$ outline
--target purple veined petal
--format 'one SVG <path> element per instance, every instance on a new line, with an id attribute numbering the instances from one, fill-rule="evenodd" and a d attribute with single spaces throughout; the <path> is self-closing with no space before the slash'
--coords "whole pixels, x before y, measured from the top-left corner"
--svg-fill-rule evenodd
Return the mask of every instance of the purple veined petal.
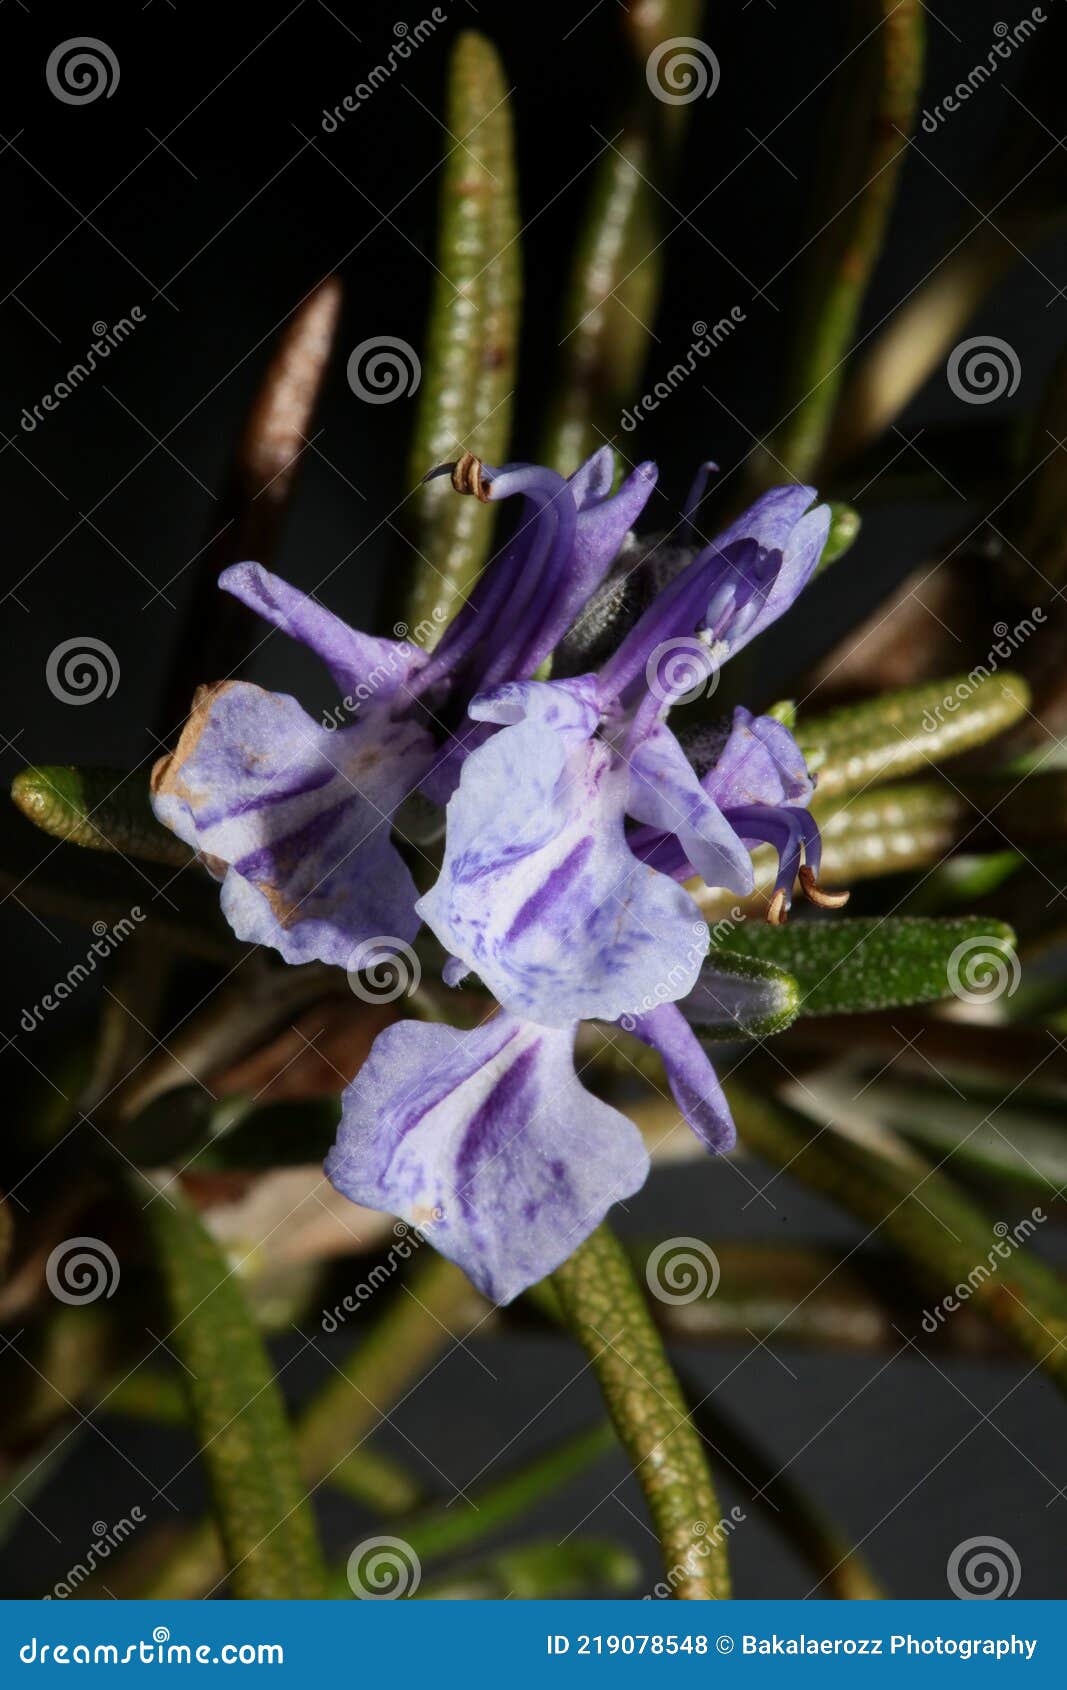
<path id="1" fill-rule="evenodd" d="M 742 706 L 735 708 L 730 732 L 715 763 L 702 780 L 703 787 L 722 809 L 733 806 L 804 804 L 810 800 L 815 788 L 797 742 L 784 724 L 769 716 L 754 716 Z"/>
<path id="2" fill-rule="evenodd" d="M 599 720 L 598 682 L 595 674 L 559 682 L 507 682 L 489 692 L 477 694 L 468 707 L 469 722 L 461 725 L 440 749 L 420 789 L 432 802 L 444 807 L 456 791 L 465 758 L 489 738 L 495 725 L 512 725 L 528 718 L 541 720 L 572 742 L 582 744 L 596 731 Z"/>
<path id="3" fill-rule="evenodd" d="M 576 743 L 583 743 L 595 733 L 600 721 L 599 683 L 595 673 L 558 682 L 509 682 L 488 693 L 478 694 L 469 704 L 469 714 L 474 720 L 511 726 L 524 720 L 539 721 Z"/>
<path id="4" fill-rule="evenodd" d="M 821 838 L 817 822 L 807 810 L 797 806 L 759 804 L 747 807 L 727 808 L 724 813 L 731 825 L 751 849 L 762 843 L 769 843 L 779 854 L 779 866 L 773 892 L 783 894 L 783 909 L 791 908 L 793 886 L 805 860 L 817 881 L 821 858 Z"/>
<path id="5" fill-rule="evenodd" d="M 284 633 L 306 645 L 321 659 L 353 708 L 372 699 L 384 704 L 405 688 L 414 672 L 426 661 L 425 653 L 408 643 L 366 635 L 352 628 L 312 598 L 253 562 L 232 565 L 221 573 L 219 586 Z"/>
<path id="6" fill-rule="evenodd" d="M 699 466 L 684 503 L 682 511 L 683 526 L 691 533 L 695 532 L 695 515 L 705 495 L 705 490 L 711 475 L 718 473 L 719 467 L 714 461 L 708 460 Z"/>
<path id="7" fill-rule="evenodd" d="M 573 472 L 568 481 L 579 514 L 587 507 L 598 503 L 610 494 L 615 474 L 615 458 L 611 447 L 606 445 L 595 451 Z"/>
<path id="8" fill-rule="evenodd" d="M 568 589 L 558 609 L 558 619 L 566 618 L 560 630 L 560 637 L 604 578 L 619 552 L 625 539 L 646 507 L 658 480 L 658 467 L 647 459 L 633 469 L 614 494 L 608 493 L 597 501 L 591 499 L 579 508 Z"/>
<path id="9" fill-rule="evenodd" d="M 766 546 L 753 534 L 723 544 L 721 539 L 715 543 L 722 563 L 711 591 L 706 618 L 721 646 L 721 662 L 731 657 L 791 608 L 813 575 L 830 531 L 831 513 L 828 505 L 820 505 L 796 522 L 782 546 Z M 782 509 L 778 509 L 765 528 L 776 533 L 781 527 Z"/>
<path id="10" fill-rule="evenodd" d="M 778 550 L 784 552 L 796 526 L 817 497 L 817 489 L 801 484 L 786 484 L 769 489 L 710 543 L 718 550 L 738 541 L 752 538 L 762 550 Z"/>
<path id="11" fill-rule="evenodd" d="M 713 798 L 703 787 L 671 730 L 660 723 L 629 754 L 630 784 L 627 812 L 635 819 L 674 837 L 688 860 L 709 886 L 725 888 L 741 895 L 750 894 L 755 883 L 750 855 Z"/>
<path id="12" fill-rule="evenodd" d="M 467 1033 L 444 1025 L 404 1021 L 380 1033 L 366 1062 L 344 1094 L 342 1122 L 324 1169 L 333 1185 L 352 1201 L 399 1215 L 420 1230 L 435 1248 L 459 1265 L 493 1303 L 506 1303 L 560 1265 L 600 1223 L 612 1204 L 633 1194 L 644 1183 L 650 1162 L 641 1135 L 626 1117 L 584 1090 L 573 1063 L 574 1026 L 551 1030 L 501 1015 Z"/>
<path id="13" fill-rule="evenodd" d="M 501 551 L 495 554 L 450 622 L 432 655 L 412 684 L 419 696 L 473 662 L 480 646 L 492 637 L 495 651 L 481 661 L 480 670 L 484 674 L 487 662 L 513 631 L 517 612 L 537 587 L 556 532 L 556 518 L 545 510 L 567 484 L 553 471 L 531 464 L 509 464 L 497 469 L 482 463 L 477 473 L 484 491 L 483 502 L 497 502 L 504 497 L 524 495 L 529 509 Z M 428 481 L 452 473 L 456 465 L 441 465 L 424 477 Z"/>
<path id="14" fill-rule="evenodd" d="M 527 721 L 502 729 L 466 759 L 458 790 L 448 804 L 445 858 L 439 879 L 416 907 L 448 952 L 463 959 L 510 1012 L 551 1027 L 589 1018 L 611 1020 L 690 991 L 708 946 L 708 930 L 689 894 L 667 877 L 638 862 L 628 847 L 623 826 L 630 774 L 597 739 L 575 749 L 543 722 Z"/>
<path id="15" fill-rule="evenodd" d="M 484 692 L 513 677 L 525 677 L 533 673 L 551 647 L 543 649 L 540 631 L 552 618 L 555 606 L 566 592 L 572 563 L 577 517 L 573 495 L 567 482 L 553 471 L 534 465 L 524 465 L 498 473 L 490 488 L 490 501 L 522 493 L 534 510 L 510 542 L 514 547 L 528 534 L 529 554 L 524 560 L 504 614 L 493 631 L 493 648 L 477 679 L 476 689 Z"/>
<path id="16" fill-rule="evenodd" d="M 674 1099 L 693 1131 L 710 1152 L 727 1152 L 736 1144 L 736 1132 L 730 1111 L 712 1064 L 676 1003 L 659 1005 L 635 1021 L 631 1030 L 646 1044 L 658 1051 L 663 1060 Z"/>
<path id="17" fill-rule="evenodd" d="M 239 939 L 275 947 L 288 962 L 321 961 L 347 967 L 354 949 L 368 938 L 386 934 L 408 942 L 418 932 L 414 883 L 390 836 L 391 814 L 428 764 L 433 750 L 429 735 L 418 724 L 374 717 L 332 734 L 310 719 L 294 699 L 236 681 L 201 690 L 174 754 L 157 762 L 152 779 L 152 806 L 158 818 L 197 851 L 222 885 L 223 912 Z"/>
<path id="18" fill-rule="evenodd" d="M 830 506 L 823 504 L 803 516 L 794 528 L 784 550 L 782 563 L 770 592 L 759 614 L 742 639 L 732 643 L 731 650 L 735 651 L 762 632 L 773 622 L 788 611 L 812 578 L 828 538 L 831 522 Z"/>

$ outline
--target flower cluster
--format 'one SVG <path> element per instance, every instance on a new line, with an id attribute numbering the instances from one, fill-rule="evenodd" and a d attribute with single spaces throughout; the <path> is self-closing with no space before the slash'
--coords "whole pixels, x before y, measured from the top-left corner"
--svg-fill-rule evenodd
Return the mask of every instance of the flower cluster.
<path id="1" fill-rule="evenodd" d="M 678 1108 L 709 1151 L 729 1149 L 735 1133 L 719 1083 L 691 1022 L 701 1020 L 701 998 L 728 1004 L 731 984 L 705 961 L 711 939 L 687 880 L 745 895 L 753 890 L 752 847 L 768 841 L 780 859 L 770 918 L 783 920 L 796 882 L 815 902 L 840 902 L 819 890 L 819 832 L 807 809 L 813 786 L 794 738 L 779 720 L 738 709 L 725 730 L 684 745 L 666 720 L 699 671 L 707 678 L 792 604 L 815 570 L 828 534 L 829 513 L 807 486 L 775 488 L 707 546 L 637 545 L 630 532 L 655 486 L 655 466 L 640 464 L 613 494 L 613 455 L 605 447 L 568 479 L 535 464 L 491 469 L 469 454 L 447 469 L 457 490 L 489 503 L 521 495 L 524 517 L 431 653 L 362 634 L 252 562 L 225 571 L 220 585 L 318 654 L 344 691 L 368 700 L 353 724 L 324 730 L 293 700 L 238 681 L 202 689 L 176 751 L 153 772 L 155 814 L 194 849 L 222 885 L 222 908 L 239 938 L 275 947 L 287 961 L 350 965 L 361 947 L 386 935 L 407 946 L 425 924 L 448 953 L 442 976 L 450 987 L 475 974 L 499 1004 L 472 1031 L 411 1018 L 386 1028 L 348 1090 L 326 1175 L 345 1196 L 416 1224 L 493 1300 L 504 1303 L 557 1266 L 648 1173 L 647 1149 L 632 1122 L 583 1087 L 573 1059 L 580 1021 L 621 1022 L 661 1055 Z M 573 630 L 618 592 L 634 558 L 653 592 L 616 626 L 606 655 L 583 672 L 538 678 L 551 656 L 581 649 Z M 398 811 L 416 795 L 445 810 L 444 849 L 435 881 L 421 897 L 399 844 Z M 663 683 L 658 654 L 681 640 L 690 652 L 684 677 Z"/>

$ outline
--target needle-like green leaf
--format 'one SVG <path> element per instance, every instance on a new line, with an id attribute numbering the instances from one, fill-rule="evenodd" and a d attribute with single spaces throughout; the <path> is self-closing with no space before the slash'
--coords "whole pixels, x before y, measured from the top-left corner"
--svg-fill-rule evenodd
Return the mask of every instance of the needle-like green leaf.
<path id="1" fill-rule="evenodd" d="M 508 81 L 493 45 L 481 34 L 465 30 L 456 40 L 450 61 L 446 118 L 448 141 L 440 198 L 437 270 L 410 463 L 410 479 L 416 489 L 405 510 L 405 531 L 414 549 L 412 576 L 404 608 L 407 624 L 424 643 L 433 643 L 458 601 L 469 591 L 486 558 L 491 540 L 489 513 L 478 499 L 458 497 L 446 478 L 423 483 L 427 471 L 468 451 L 497 465 L 506 459 L 511 420 L 521 288 L 518 215 Z"/>
<path id="2" fill-rule="evenodd" d="M 550 1279 L 569 1327 L 587 1352 L 618 1435 L 629 1456 L 658 1537 L 672 1596 L 682 1599 L 719 1598 L 729 1596 L 729 1570 L 723 1537 L 714 1530 L 722 1518 L 703 1447 L 688 1417 L 686 1404 L 625 1253 L 607 1225 L 602 1225 Z"/>
<path id="3" fill-rule="evenodd" d="M 804 1016 L 862 1012 L 933 1001 L 973 988 L 976 970 L 984 969 L 1010 980 L 1018 968 L 1014 955 L 1014 933 L 1004 924 L 986 917 L 950 918 L 829 918 L 791 922 L 782 927 L 755 922 L 738 923 L 725 932 L 722 951 L 713 951 L 708 967 L 718 968 L 724 952 L 774 963 L 793 977 L 799 989 L 796 1013 Z"/>
<path id="4" fill-rule="evenodd" d="M 230 1265 L 175 1181 L 164 1191 L 146 1180 L 136 1188 L 150 1198 L 144 1210 L 168 1298 L 172 1326 L 168 1338 L 186 1372 L 194 1428 L 211 1487 L 232 1593 L 242 1599 L 318 1598 L 326 1593 L 325 1577 L 308 1496 L 299 1473 L 293 1435 L 271 1363 Z"/>
<path id="5" fill-rule="evenodd" d="M 766 1037 L 784 1030 L 800 1013 L 802 998 L 798 982 L 769 956 L 746 950 L 740 945 L 713 949 L 686 1004 L 686 1012 L 704 1038 L 714 1040 Z"/>
<path id="6" fill-rule="evenodd" d="M 817 769 L 819 799 L 863 787 L 939 763 L 985 743 L 1022 718 L 1029 704 L 1029 690 L 1022 678 L 1007 672 L 954 676 L 839 709 L 823 717 L 800 721 L 796 736 L 811 765 Z"/>
<path id="7" fill-rule="evenodd" d="M 147 779 L 143 773 L 129 773 L 107 768 L 48 765 L 24 768 L 14 779 L 11 790 L 13 802 L 38 828 L 55 838 L 98 851 L 105 851 L 179 867 L 191 861 L 191 849 L 157 821 L 149 805 Z"/>

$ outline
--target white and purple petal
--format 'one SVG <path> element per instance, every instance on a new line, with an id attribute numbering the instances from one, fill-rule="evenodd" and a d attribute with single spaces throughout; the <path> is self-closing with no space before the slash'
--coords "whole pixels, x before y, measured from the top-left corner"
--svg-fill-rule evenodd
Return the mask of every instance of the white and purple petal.
<path id="1" fill-rule="evenodd" d="M 755 716 L 741 705 L 734 710 L 730 732 L 713 766 L 703 778 L 702 785 L 720 807 L 760 804 L 806 804 L 815 789 L 801 751 L 789 729 L 772 716 Z"/>
<path id="2" fill-rule="evenodd" d="M 597 675 L 590 674 L 557 682 L 541 681 L 510 682 L 475 697 L 469 707 L 469 715 L 475 720 L 511 726 L 526 720 L 541 722 L 575 744 L 583 743 L 593 736 L 601 720 Z"/>
<path id="3" fill-rule="evenodd" d="M 353 708 L 370 699 L 385 703 L 406 687 L 413 674 L 426 662 L 426 654 L 413 644 L 367 635 L 355 630 L 315 600 L 251 561 L 230 566 L 219 578 L 219 586 L 277 628 L 310 648 L 321 659 Z"/>
<path id="4" fill-rule="evenodd" d="M 577 745 L 541 721 L 527 720 L 503 729 L 467 758 L 458 789 L 448 804 L 445 858 L 439 879 L 416 908 L 447 950 L 477 973 L 508 1011 L 552 1027 L 588 1018 L 613 1020 L 668 997 L 683 997 L 695 981 L 709 938 L 694 901 L 680 886 L 632 856 L 624 831 L 630 772 L 599 739 Z"/>
<path id="5" fill-rule="evenodd" d="M 341 1125 L 324 1170 L 335 1187 L 352 1201 L 399 1215 L 422 1231 L 435 1248 L 462 1267 L 476 1286 L 495 1303 L 505 1304 L 565 1261 L 602 1220 L 612 1204 L 633 1194 L 647 1178 L 648 1154 L 639 1132 L 627 1118 L 586 1091 L 574 1071 L 574 1026 L 554 1031 L 501 1015 L 467 1033 L 445 1025 L 404 1021 L 380 1034 L 365 1064 L 345 1093 Z"/>
<path id="6" fill-rule="evenodd" d="M 223 885 L 222 909 L 239 939 L 272 946 L 289 962 L 316 960 L 348 967 L 354 949 L 369 938 L 388 935 L 408 942 L 418 930 L 415 883 L 389 836 L 392 813 L 428 764 L 433 749 L 427 732 L 415 723 L 392 721 L 381 712 L 332 735 L 313 721 L 290 696 L 270 693 L 248 683 L 234 682 L 201 689 L 176 750 L 152 770 L 152 805 L 158 818 L 196 851 Z"/>
<path id="7" fill-rule="evenodd" d="M 629 756 L 630 786 L 627 808 L 633 818 L 676 837 L 689 862 L 709 886 L 725 888 L 744 896 L 753 891 L 754 879 L 751 857 L 715 800 L 702 785 L 674 734 L 663 724 L 658 722 Z"/>
<path id="8" fill-rule="evenodd" d="M 676 1004 L 666 1002 L 635 1020 L 631 1030 L 662 1057 L 673 1097 L 692 1130 L 710 1152 L 724 1152 L 732 1149 L 736 1141 L 736 1131 L 730 1111 L 715 1071 L 701 1044 Z"/>

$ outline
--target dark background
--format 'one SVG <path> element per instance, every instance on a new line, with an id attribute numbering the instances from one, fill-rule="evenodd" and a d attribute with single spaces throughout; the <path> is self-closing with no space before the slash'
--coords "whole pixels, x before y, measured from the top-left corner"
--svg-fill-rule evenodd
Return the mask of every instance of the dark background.
<path id="1" fill-rule="evenodd" d="M 444 61 L 457 27 L 478 26 L 499 43 L 512 87 L 518 132 L 526 303 L 513 457 L 534 453 L 557 341 L 559 302 L 600 138 L 617 133 L 619 93 L 629 79 L 614 0 L 572 9 L 456 4 L 432 40 L 336 134 L 323 134 L 320 120 L 389 49 L 393 24 L 426 15 L 304 0 L 293 6 L 191 8 L 184 2 L 90 11 L 11 2 L 0 16 L 4 68 L 0 192 L 4 215 L 2 494 L 5 778 L 28 760 L 136 764 L 151 752 L 148 725 L 231 444 L 279 325 L 321 276 L 339 271 L 347 294 L 338 354 L 277 568 L 354 622 L 367 623 L 406 483 L 405 457 L 414 401 L 362 406 L 344 380 L 347 352 L 369 334 L 397 334 L 420 348 L 431 283 Z M 742 1347 L 697 1357 L 701 1377 L 863 1545 L 894 1595 L 943 1596 L 947 1555 L 962 1538 L 996 1533 L 1022 1558 L 1021 1596 L 1061 1596 L 1065 1463 L 1061 1403 L 1021 1364 L 935 1366 L 909 1351 L 890 1361 Z M 682 170 L 664 212 L 669 275 L 647 372 L 651 381 L 687 351 L 695 319 L 714 321 L 739 304 L 748 319 L 697 378 L 619 446 L 662 463 L 657 521 L 668 523 L 698 460 L 711 454 L 729 473 L 776 420 L 781 366 L 807 231 L 814 153 L 841 58 L 839 7 L 734 0 L 701 27 L 723 66 L 719 92 L 695 108 Z M 459 1349 L 404 1404 L 383 1439 L 407 1457 L 423 1446 L 448 1482 L 463 1485 L 512 1440 L 501 1467 L 595 1412 L 595 1386 L 564 1343 L 529 1337 L 476 1345 L 494 1380 Z M 1006 142 L 1039 121 L 1013 99 L 1041 58 L 1063 64 L 1064 20 L 1049 0 L 1050 20 L 985 89 L 908 159 L 887 255 L 867 308 L 864 332 L 916 286 L 975 213 L 972 203 Z M 5 1591 L 32 1595 L 80 1556 L 94 1520 L 117 1518 L 138 1502 L 159 1519 L 150 1491 L 189 1459 L 185 1441 L 108 1422 L 81 1432 L 11 1540 Z M 859 1231 L 783 1179 L 757 1204 L 735 1169 L 722 1165 L 661 1171 L 620 1223 L 640 1233 L 855 1241 Z M 790 633 L 815 650 L 962 519 L 955 493 L 873 510 L 845 584 L 832 575 L 793 616 Z M 1017 264 L 975 324 L 1011 339 L 1024 373 L 1012 406 L 1031 410 L 1067 333 L 1067 239 L 1052 239 Z M 45 1036 L 20 1034 L 18 1014 L 83 954 L 83 930 L 33 916 L 14 896 L 3 908 L 5 1062 L 39 1062 Z M 599 1469 L 546 1508 L 538 1529 L 613 1534 L 639 1551 L 652 1584 L 658 1567 L 636 1490 L 619 1465 Z M 996 0 L 941 0 L 929 21 L 928 103 L 940 98 L 989 49 L 994 24 L 1024 11 Z M 58 103 L 44 84 L 51 47 L 75 33 L 103 36 L 121 63 L 115 96 L 80 108 Z M 115 695 L 80 710 L 49 693 L 44 666 L 56 643 L 79 633 L 107 641 L 122 666 Z M 732 1539 L 738 1595 L 804 1595 L 812 1577 L 755 1516 Z M 114 322 L 136 305 L 146 320 L 98 373 L 29 435 L 19 419 L 89 346 L 94 321 Z M 304 657 L 273 636 L 255 658 L 255 679 L 301 692 L 312 709 L 328 695 Z M 969 424 L 938 374 L 901 425 Z M 356 1539 L 358 1516 L 334 1499 L 325 1515 L 338 1552 Z M 94 1012 L 87 987 L 47 1036 L 84 1029 Z M 298 1396 L 320 1372 L 304 1358 L 284 1378 Z M 202 1496 L 192 1468 L 170 1490 L 188 1508 Z"/>

